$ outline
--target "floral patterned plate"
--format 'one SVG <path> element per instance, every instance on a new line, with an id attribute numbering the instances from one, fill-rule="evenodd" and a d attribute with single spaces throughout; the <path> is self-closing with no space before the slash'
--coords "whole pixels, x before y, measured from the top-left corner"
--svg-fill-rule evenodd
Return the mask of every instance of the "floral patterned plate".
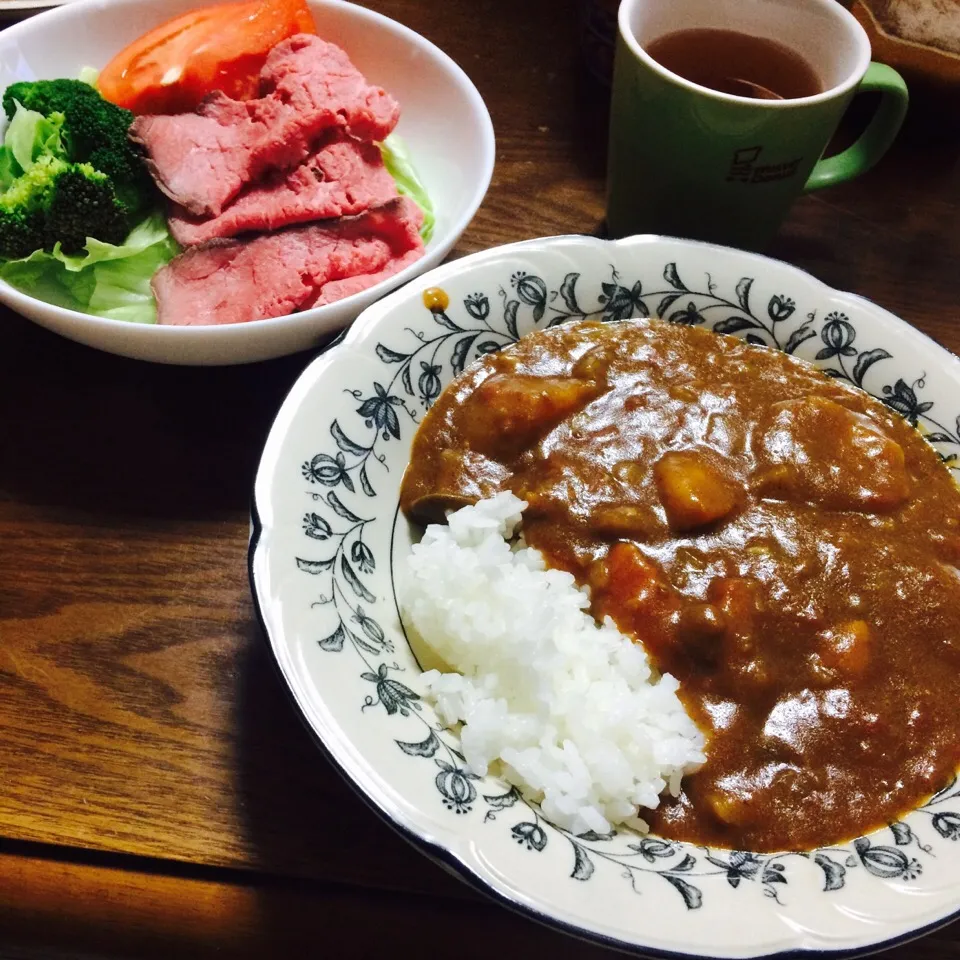
<path id="1" fill-rule="evenodd" d="M 759 346 L 793 353 L 870 392 L 921 429 L 952 469 L 960 452 L 960 361 L 904 322 L 865 300 L 830 289 L 796 268 L 754 255 L 692 242 L 644 236 L 617 242 L 568 237 L 525 242 L 470 256 L 433 271 L 365 311 L 342 342 L 313 362 L 288 395 L 268 438 L 256 482 L 250 566 L 254 594 L 275 659 L 302 715 L 329 756 L 380 813 L 416 846 L 516 910 L 579 935 L 646 954 L 745 957 L 812 951 L 848 956 L 901 941 L 945 922 L 960 909 L 960 785 L 952 783 L 901 822 L 845 844 L 803 853 L 762 854 L 706 848 L 630 833 L 572 835 L 552 824 L 504 783 L 468 772 L 455 736 L 444 730 L 421 695 L 418 667 L 398 617 L 393 571 L 410 547 L 412 531 L 398 511 L 398 490 L 417 423 L 447 382 L 480 354 L 496 351 L 530 331 L 584 316 L 606 320 L 653 316 L 735 335 Z M 449 295 L 449 308 L 431 313 L 421 296 L 426 287 L 440 287 Z"/>

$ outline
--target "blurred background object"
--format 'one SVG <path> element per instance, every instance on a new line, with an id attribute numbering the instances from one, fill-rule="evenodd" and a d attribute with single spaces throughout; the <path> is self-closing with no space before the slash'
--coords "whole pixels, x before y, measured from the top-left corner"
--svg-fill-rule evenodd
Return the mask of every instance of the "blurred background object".
<path id="1" fill-rule="evenodd" d="M 942 85 L 960 83 L 960 0 L 856 0 L 851 9 L 868 33 L 876 58 L 907 74 L 907 78 Z"/>
<path id="2" fill-rule="evenodd" d="M 960 88 L 960 0 L 856 0 L 850 9 L 867 31 L 873 51 L 873 58 L 894 68 L 904 76 L 911 94 L 911 106 L 906 127 L 907 134 L 924 142 L 960 140 L 960 114 L 955 107 Z"/>

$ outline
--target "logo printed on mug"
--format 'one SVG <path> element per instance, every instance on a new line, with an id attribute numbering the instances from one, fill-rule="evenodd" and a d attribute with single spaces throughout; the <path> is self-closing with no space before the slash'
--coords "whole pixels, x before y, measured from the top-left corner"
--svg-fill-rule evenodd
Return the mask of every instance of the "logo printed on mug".
<path id="1" fill-rule="evenodd" d="M 726 179 L 728 181 L 738 181 L 746 183 L 763 183 L 792 177 L 797 173 L 802 157 L 790 161 L 766 165 L 754 166 L 762 151 L 761 146 L 747 148 L 742 148 L 735 150 Z"/>

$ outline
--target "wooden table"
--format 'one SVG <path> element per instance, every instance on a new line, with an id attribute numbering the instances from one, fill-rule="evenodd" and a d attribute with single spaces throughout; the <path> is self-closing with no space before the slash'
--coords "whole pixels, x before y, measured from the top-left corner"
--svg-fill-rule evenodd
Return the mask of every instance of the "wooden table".
<path id="1" fill-rule="evenodd" d="M 241 368 L 189 369 L 154 366 L 93 352 L 4 312 L 0 330 L 0 956 L 265 957 L 269 956 L 408 957 L 426 950 L 469 960 L 509 941 L 513 957 L 529 951 L 587 958 L 611 955 L 520 919 L 473 893 L 401 841 L 362 804 L 316 750 L 285 697 L 254 618 L 246 572 L 249 497 L 259 452 L 279 402 L 311 357 L 303 355 Z M 435 41 L 468 70 L 489 105 L 498 137 L 497 164 L 489 195 L 454 255 L 532 236 L 597 231 L 603 216 L 604 99 L 580 68 L 575 8 L 552 0 L 376 0 L 372 5 Z M 799 201 L 771 252 L 833 284 L 867 296 L 959 350 L 960 172 L 955 139 L 921 102 L 893 153 L 859 182 Z M 960 955 L 960 937 L 949 928 L 890 954 L 903 960 Z"/>

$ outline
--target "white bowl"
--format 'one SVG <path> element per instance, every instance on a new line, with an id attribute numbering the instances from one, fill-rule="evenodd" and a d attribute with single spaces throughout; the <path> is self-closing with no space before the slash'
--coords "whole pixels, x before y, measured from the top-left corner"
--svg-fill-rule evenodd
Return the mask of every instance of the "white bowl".
<path id="1" fill-rule="evenodd" d="M 398 491 L 419 416 L 464 362 L 565 317 L 625 318 L 647 312 L 736 331 L 736 335 L 793 353 L 865 389 L 922 428 L 943 458 L 955 466 L 960 446 L 960 361 L 903 321 L 861 298 L 832 290 L 800 270 L 759 256 L 688 241 L 645 236 L 616 242 L 571 237 L 521 243 L 466 257 L 433 271 L 367 310 L 341 342 L 311 364 L 288 395 L 270 432 L 256 480 L 250 566 L 253 590 L 269 644 L 296 705 L 328 755 L 380 813 L 421 849 L 518 911 L 577 934 L 649 955 L 747 958 L 798 951 L 847 957 L 901 941 L 952 918 L 960 906 L 960 789 L 956 782 L 903 820 L 866 837 L 806 854 L 755 854 L 640 838 L 625 829 L 613 837 L 570 836 L 496 778 L 470 779 L 454 735 L 444 729 L 421 696 L 420 671 L 398 617 L 393 573 L 411 545 L 411 528 L 398 512 Z M 441 317 L 426 310 L 420 295 L 426 286 L 442 286 L 451 305 Z"/>
<path id="2" fill-rule="evenodd" d="M 450 57 L 415 32 L 381 15 L 342 0 L 308 0 L 321 36 L 342 46 L 369 80 L 387 89 L 400 102 L 402 114 L 396 131 L 405 141 L 436 209 L 436 227 L 423 259 L 370 289 L 335 303 L 281 318 L 212 327 L 174 327 L 136 324 L 95 317 L 47 304 L 0 282 L 0 302 L 61 335 L 107 352 L 158 362 L 181 364 L 233 364 L 267 359 L 314 347 L 332 332 L 351 323 L 361 311 L 384 294 L 441 262 L 469 224 L 489 186 L 494 160 L 494 134 L 488 111 L 472 82 Z M 202 3 L 198 0 L 80 0 L 12 26 L 0 33 L 0 89 L 18 80 L 77 76 L 83 66 L 103 67 L 120 49 L 150 28 Z"/>

